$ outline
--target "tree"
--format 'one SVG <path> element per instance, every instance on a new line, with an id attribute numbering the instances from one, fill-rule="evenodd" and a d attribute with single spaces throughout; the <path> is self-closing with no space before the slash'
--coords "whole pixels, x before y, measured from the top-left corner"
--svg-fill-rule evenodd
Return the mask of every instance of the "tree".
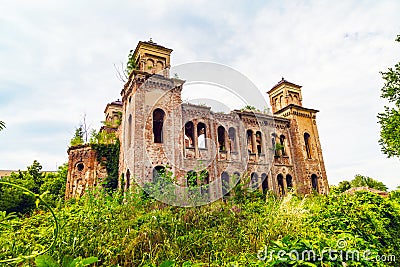
<path id="1" fill-rule="evenodd" d="M 22 186 L 35 193 L 40 194 L 47 193 L 44 197 L 46 202 L 54 206 L 57 202 L 64 199 L 68 168 L 67 163 L 59 167 L 57 173 L 43 173 L 41 164 L 35 160 L 32 165 L 27 167 L 27 171 L 20 171 L 17 173 L 13 173 L 7 177 L 3 177 L 1 181 L 10 182 Z M 23 191 L 17 188 L 1 184 L 0 185 L 0 211 L 24 213 L 28 213 L 35 209 L 35 198 L 30 195 L 25 194 Z"/>
<path id="2" fill-rule="evenodd" d="M 82 127 L 81 125 L 80 127 L 76 128 L 75 133 L 73 137 L 70 142 L 71 147 L 72 146 L 75 146 L 80 145 L 84 143 L 84 138 L 83 140 L 84 134 Z"/>
<path id="3" fill-rule="evenodd" d="M 340 192 L 344 192 L 351 188 L 351 183 L 348 181 L 343 181 L 339 183 L 337 187 L 338 191 Z"/>
<path id="4" fill-rule="evenodd" d="M 384 106 L 384 112 L 378 114 L 379 123 L 381 126 L 381 130 L 379 143 L 381 146 L 381 151 L 389 157 L 400 157 L 400 62 L 395 65 L 394 69 L 390 67 L 387 72 L 381 72 L 382 76 L 385 81 L 384 87 L 380 90 L 382 91 L 381 97 L 386 99 L 393 105 L 392 107 Z M 400 35 L 398 35 L 396 39 L 397 42 L 400 42 Z"/>
<path id="5" fill-rule="evenodd" d="M 355 187 L 368 186 L 368 187 L 383 191 L 387 191 L 388 188 L 381 182 L 378 181 L 373 179 L 373 178 L 357 174 L 351 182 L 350 181 L 351 187 Z"/>

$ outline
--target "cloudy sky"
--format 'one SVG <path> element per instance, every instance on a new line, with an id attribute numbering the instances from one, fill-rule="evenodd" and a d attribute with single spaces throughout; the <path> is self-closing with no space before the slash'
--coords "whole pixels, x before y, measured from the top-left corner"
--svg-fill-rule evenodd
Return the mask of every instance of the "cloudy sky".
<path id="1" fill-rule="evenodd" d="M 378 144 L 379 132 L 376 116 L 387 102 L 380 99 L 380 89 L 383 84 L 380 73 L 400 60 L 400 45 L 393 40 L 400 31 L 400 1 L 145 1 L 72 1 L 0 1 L 0 119 L 6 122 L 7 128 L 0 133 L 0 169 L 25 169 L 35 158 L 48 170 L 55 170 L 57 166 L 67 161 L 66 150 L 74 130 L 85 114 L 89 125 L 95 128 L 100 126 L 105 105 L 118 98 L 123 84 L 118 80 L 114 66 L 125 62 L 130 49 L 134 48 L 139 40 L 145 41 L 152 37 L 155 42 L 173 49 L 172 65 L 195 61 L 210 61 L 227 65 L 247 76 L 264 94 L 283 77 L 288 80 L 303 86 L 303 106 L 320 110 L 317 120 L 329 182 L 335 184 L 344 179 L 351 179 L 357 173 L 370 176 L 382 181 L 392 189 L 400 183 L 400 163 L 398 159 L 387 159 L 381 152 Z"/>

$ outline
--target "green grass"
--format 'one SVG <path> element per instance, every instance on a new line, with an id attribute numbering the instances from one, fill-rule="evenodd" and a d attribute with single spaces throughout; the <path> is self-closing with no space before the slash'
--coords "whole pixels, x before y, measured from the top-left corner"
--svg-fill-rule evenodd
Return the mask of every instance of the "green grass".
<path id="1" fill-rule="evenodd" d="M 290 195 L 282 200 L 276 198 L 272 195 L 262 195 L 258 193 L 250 193 L 230 199 L 226 202 L 218 201 L 205 206 L 188 208 L 173 207 L 148 198 L 138 189 L 134 189 L 129 193 L 124 195 L 117 193 L 111 196 L 105 192 L 93 192 L 80 199 L 68 201 L 54 210 L 60 226 L 59 237 L 55 245 L 49 254 L 55 261 L 60 262 L 66 257 L 75 258 L 97 257 L 99 261 L 95 266 L 163 266 L 217 266 L 343 266 L 341 261 L 330 261 L 325 254 L 323 261 L 284 261 L 276 255 L 263 261 L 257 260 L 257 253 L 264 248 L 289 251 L 293 249 L 301 250 L 313 248 L 320 251 L 326 247 L 336 248 L 338 240 L 344 240 L 347 245 L 346 249 L 369 250 L 378 254 L 393 254 L 400 259 L 400 233 L 400 216 L 398 199 L 386 199 L 367 193 L 361 193 L 354 195 L 310 196 L 306 198 Z M 30 254 L 45 248 L 51 241 L 53 230 L 53 221 L 49 212 L 38 210 L 28 217 L 3 219 L 9 226 L 0 226 L 0 259 Z M 396 266 L 396 263 L 361 262 L 347 261 L 348 266 Z M 28 260 L 21 264 L 34 265 L 33 260 Z"/>

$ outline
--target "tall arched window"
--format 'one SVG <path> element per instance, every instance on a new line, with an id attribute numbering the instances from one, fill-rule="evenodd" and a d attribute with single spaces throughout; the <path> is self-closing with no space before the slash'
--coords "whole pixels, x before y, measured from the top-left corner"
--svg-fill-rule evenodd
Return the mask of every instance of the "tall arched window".
<path id="1" fill-rule="evenodd" d="M 129 190 L 130 186 L 130 171 L 131 170 L 127 169 L 126 176 L 126 186 L 125 190 Z"/>
<path id="2" fill-rule="evenodd" d="M 277 176 L 278 192 L 280 196 L 284 196 L 285 194 L 285 192 L 283 180 L 283 176 L 284 175 L 280 174 Z"/>
<path id="3" fill-rule="evenodd" d="M 198 143 L 198 148 L 206 148 L 206 125 L 203 123 L 198 123 L 197 127 Z"/>
<path id="4" fill-rule="evenodd" d="M 229 136 L 229 140 L 230 150 L 231 152 L 235 152 L 236 150 L 236 132 L 235 128 L 231 127 L 230 127 L 228 131 Z"/>
<path id="5" fill-rule="evenodd" d="M 224 127 L 223 126 L 219 126 L 217 129 L 218 141 L 219 151 L 226 151 L 225 142 L 225 132 L 226 132 Z"/>
<path id="6" fill-rule="evenodd" d="M 132 126 L 133 128 L 132 121 L 132 116 L 130 113 L 128 120 L 128 129 L 127 134 L 128 146 L 132 145 L 131 144 L 132 132 Z"/>
<path id="7" fill-rule="evenodd" d="M 253 143 L 252 141 L 253 131 L 251 130 L 247 130 L 247 139 L 248 153 L 254 153 Z"/>
<path id="8" fill-rule="evenodd" d="M 288 189 L 292 188 L 293 187 L 292 176 L 288 174 L 286 176 L 286 184 Z"/>
<path id="9" fill-rule="evenodd" d="M 311 159 L 312 158 L 311 155 L 310 139 L 310 135 L 308 133 L 304 133 L 304 139 L 307 156 L 307 158 Z"/>
<path id="10" fill-rule="evenodd" d="M 163 143 L 163 128 L 164 118 L 165 114 L 163 110 L 159 109 L 155 109 L 153 113 L 153 127 L 154 143 Z"/>
<path id="11" fill-rule="evenodd" d="M 185 146 L 186 148 L 190 147 L 194 147 L 194 126 L 193 122 L 190 121 L 185 124 L 185 137 L 184 135 L 185 141 Z"/>
<path id="12" fill-rule="evenodd" d="M 236 186 L 235 185 L 240 182 L 240 178 L 241 174 L 238 172 L 234 172 L 232 178 L 232 186 Z"/>
<path id="13" fill-rule="evenodd" d="M 269 189 L 268 182 L 268 177 L 266 173 L 264 173 L 261 175 L 262 185 L 262 189 L 264 193 Z"/>
<path id="14" fill-rule="evenodd" d="M 276 145 L 276 135 L 274 132 L 271 137 L 272 148 L 274 152 L 274 154 L 275 156 L 279 154 L 277 154 Z"/>
<path id="15" fill-rule="evenodd" d="M 317 192 L 319 192 L 318 187 L 318 178 L 316 174 L 312 174 L 311 178 L 312 188 L 314 190 Z"/>
<path id="16" fill-rule="evenodd" d="M 222 172 L 221 176 L 222 190 L 222 195 L 229 195 L 230 184 L 229 179 L 229 174 L 226 172 Z"/>
<path id="17" fill-rule="evenodd" d="M 280 143 L 282 147 L 282 156 L 285 156 L 286 155 L 285 146 L 285 137 L 284 135 L 280 135 Z"/>
<path id="18" fill-rule="evenodd" d="M 262 153 L 262 135 L 260 131 L 257 131 L 256 134 L 256 139 L 257 153 L 260 154 Z"/>
<path id="19" fill-rule="evenodd" d="M 258 177 L 257 173 L 252 173 L 251 176 L 251 186 L 254 190 L 255 189 L 258 187 Z"/>
<path id="20" fill-rule="evenodd" d="M 156 184 L 162 182 L 162 181 L 165 177 L 165 167 L 159 165 L 153 168 L 153 175 L 152 173 L 153 183 Z"/>
<path id="21" fill-rule="evenodd" d="M 186 177 L 187 186 L 189 187 L 193 187 L 197 186 L 197 174 L 196 172 L 191 170 L 192 171 L 188 171 Z"/>
<path id="22" fill-rule="evenodd" d="M 207 170 L 201 170 L 199 178 L 202 185 L 201 190 L 201 192 L 202 194 L 209 193 L 209 182 L 210 182 L 209 178 L 209 174 Z"/>

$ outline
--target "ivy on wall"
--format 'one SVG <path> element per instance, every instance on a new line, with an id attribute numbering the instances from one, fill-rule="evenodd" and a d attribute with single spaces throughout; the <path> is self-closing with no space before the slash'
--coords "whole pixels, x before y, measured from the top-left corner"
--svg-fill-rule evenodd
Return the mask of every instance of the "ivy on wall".
<path id="1" fill-rule="evenodd" d="M 118 187 L 118 177 L 119 161 L 120 143 L 118 139 L 114 143 L 110 144 L 91 144 L 91 148 L 95 150 L 97 157 L 97 161 L 105 167 L 107 172 L 107 176 L 104 182 L 103 186 L 107 189 L 113 190 Z"/>

